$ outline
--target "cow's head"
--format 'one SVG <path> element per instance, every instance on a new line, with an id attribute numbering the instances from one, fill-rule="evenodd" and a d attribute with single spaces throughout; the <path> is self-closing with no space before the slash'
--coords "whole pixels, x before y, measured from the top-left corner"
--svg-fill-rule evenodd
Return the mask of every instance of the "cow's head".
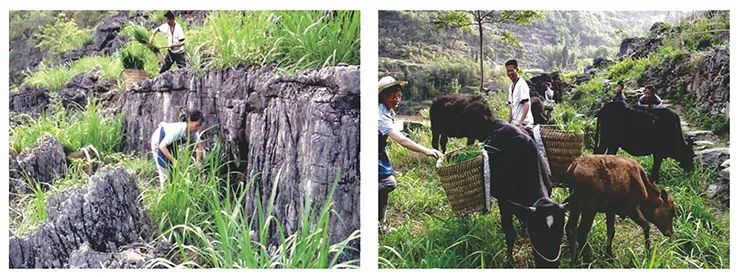
<path id="1" fill-rule="evenodd" d="M 526 215 L 527 228 L 531 242 L 535 259 L 535 263 L 537 267 L 558 267 L 560 258 L 561 243 L 564 230 L 565 220 L 565 213 L 569 203 L 559 204 L 547 198 L 543 198 L 535 202 L 533 206 L 528 207 L 512 202 L 516 209 L 520 209 L 522 213 Z"/>
<path id="2" fill-rule="evenodd" d="M 647 216 L 650 221 L 660 230 L 663 235 L 670 237 L 673 233 L 673 219 L 676 212 L 674 203 L 672 198 L 666 190 L 662 189 L 660 193 L 660 198 L 657 205 L 651 210 Z"/>
<path id="3" fill-rule="evenodd" d="M 688 136 L 684 136 L 684 143 L 679 146 L 678 152 L 678 161 L 681 168 L 686 172 L 692 172 L 694 169 L 694 156 L 695 156 L 693 148 L 694 142 L 692 138 Z"/>

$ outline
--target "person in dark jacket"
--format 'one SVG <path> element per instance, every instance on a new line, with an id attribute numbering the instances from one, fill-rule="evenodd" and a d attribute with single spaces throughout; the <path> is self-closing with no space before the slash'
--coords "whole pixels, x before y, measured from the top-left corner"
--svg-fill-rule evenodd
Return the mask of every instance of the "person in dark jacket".
<path id="1" fill-rule="evenodd" d="M 625 98 L 623 94 L 624 85 L 623 81 L 619 81 L 616 85 L 616 92 L 613 98 L 612 97 L 612 101 L 620 101 L 625 102 Z"/>

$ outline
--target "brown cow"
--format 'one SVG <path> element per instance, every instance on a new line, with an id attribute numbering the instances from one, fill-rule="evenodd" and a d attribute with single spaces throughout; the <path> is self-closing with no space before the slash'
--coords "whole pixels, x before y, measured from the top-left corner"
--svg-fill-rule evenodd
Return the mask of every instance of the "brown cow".
<path id="1" fill-rule="evenodd" d="M 606 213 L 607 235 L 607 254 L 612 256 L 612 242 L 615 230 L 614 226 L 615 216 L 629 217 L 643 228 L 646 249 L 650 248 L 649 236 L 650 222 L 654 224 L 665 236 L 671 236 L 673 232 L 673 218 L 675 214 L 675 209 L 672 197 L 663 189 L 659 189 L 648 179 L 644 170 L 635 160 L 624 157 L 611 155 L 593 155 L 580 157 L 573 162 L 568 169 L 566 179 L 571 191 L 570 200 L 570 214 L 566 228 L 567 236 L 575 258 L 577 254 L 577 250 L 584 246 L 596 213 L 601 212 Z M 589 249 L 587 249 L 585 259 L 590 259 Z M 581 214 L 581 221 L 577 231 L 577 223 Z"/>

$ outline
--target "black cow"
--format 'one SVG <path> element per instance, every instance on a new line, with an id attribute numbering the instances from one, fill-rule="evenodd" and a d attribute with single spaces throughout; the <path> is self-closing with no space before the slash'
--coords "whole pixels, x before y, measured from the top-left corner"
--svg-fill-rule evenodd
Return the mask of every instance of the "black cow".
<path id="1" fill-rule="evenodd" d="M 481 96 L 475 96 L 455 94 L 448 94 L 437 97 L 433 102 L 429 110 L 432 135 L 432 147 L 446 153 L 446 148 L 448 137 L 467 138 L 468 146 L 474 143 L 476 137 L 487 136 L 487 128 L 481 128 L 482 124 L 486 125 L 486 120 L 483 114 L 492 114 L 486 99 Z"/>
<path id="2" fill-rule="evenodd" d="M 694 158 L 693 143 L 690 138 L 685 138 L 682 132 L 678 115 L 669 109 L 665 108 L 648 108 L 637 106 L 631 106 L 621 101 L 619 102 L 607 102 L 598 113 L 597 129 L 599 134 L 598 144 L 594 151 L 595 154 L 616 154 L 620 147 L 632 155 L 637 156 L 653 155 L 654 162 L 651 172 L 651 181 L 656 182 L 660 179 L 660 167 L 664 158 L 672 158 L 679 162 L 680 166 L 687 172 L 694 170 Z"/>
<path id="3" fill-rule="evenodd" d="M 486 147 L 489 151 L 489 161 L 492 171 L 491 180 L 493 197 L 497 198 L 501 217 L 501 225 L 506 238 L 508 259 L 512 264 L 513 260 L 512 254 L 516 235 L 513 225 L 513 215 L 517 217 L 527 228 L 537 267 L 559 267 L 560 247 L 564 230 L 566 204 L 559 204 L 550 199 L 551 185 L 547 173 L 543 170 L 544 162 L 538 154 L 535 143 L 528 133 L 520 128 L 500 120 L 496 120 L 488 124 L 489 136 L 476 138 L 485 142 Z"/>

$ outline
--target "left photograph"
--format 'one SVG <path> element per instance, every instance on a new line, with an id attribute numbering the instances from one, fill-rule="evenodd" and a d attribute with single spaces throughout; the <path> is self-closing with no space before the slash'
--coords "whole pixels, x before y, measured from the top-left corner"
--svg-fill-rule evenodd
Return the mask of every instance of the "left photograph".
<path id="1" fill-rule="evenodd" d="M 9 264 L 10 268 L 356 268 L 360 266 L 360 11 L 31 11 L 9 12 Z"/>

